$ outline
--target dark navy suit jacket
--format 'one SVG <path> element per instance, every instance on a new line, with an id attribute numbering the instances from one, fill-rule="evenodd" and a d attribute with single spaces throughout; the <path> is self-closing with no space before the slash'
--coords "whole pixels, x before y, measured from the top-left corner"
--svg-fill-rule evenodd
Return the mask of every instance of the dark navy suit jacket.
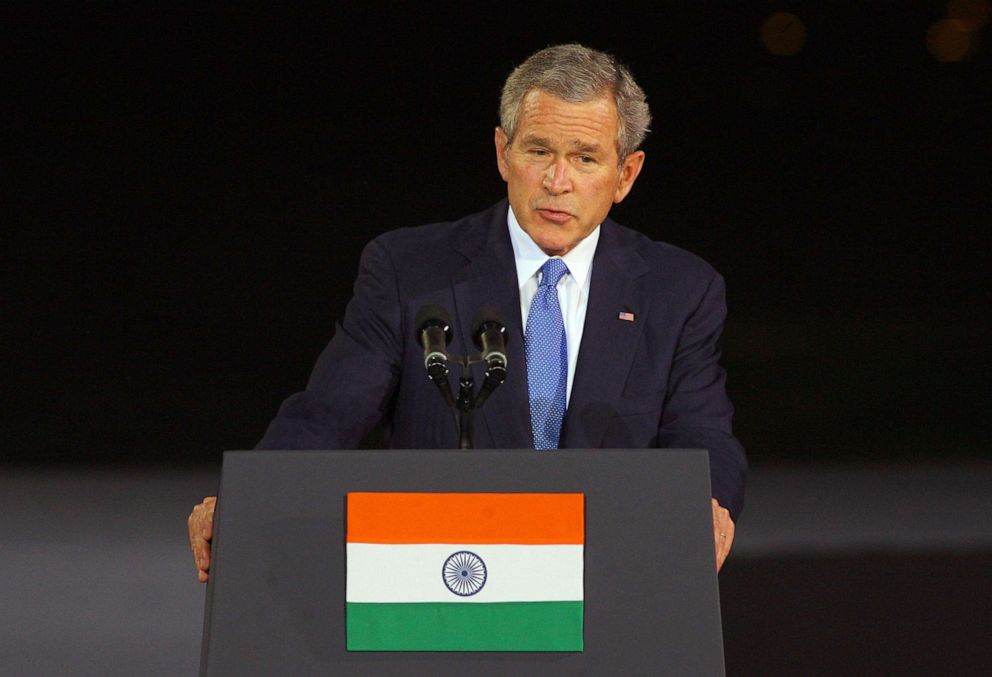
<path id="1" fill-rule="evenodd" d="M 508 378 L 475 415 L 475 447 L 515 449 L 532 447 L 523 335 L 515 264 L 507 227 L 507 201 L 502 201 L 488 210 L 456 221 L 388 232 L 369 243 L 363 252 L 353 297 L 334 336 L 316 364 L 306 390 L 287 398 L 258 447 L 268 449 L 353 449 L 381 419 L 390 423 L 390 447 L 401 449 L 446 448 L 457 446 L 452 415 L 426 374 L 414 324 L 419 307 L 432 303 L 451 310 L 453 338 L 448 350 L 455 354 L 475 353 L 470 334 L 474 315 L 481 306 L 496 306 L 507 323 Z M 723 280 L 707 263 L 682 249 L 656 242 L 607 218 L 603 223 L 593 265 L 587 312 L 569 404 L 560 442 L 561 448 L 704 448 L 709 450 L 713 496 L 736 517 L 741 511 L 746 463 L 742 447 L 731 433 L 732 406 L 726 395 L 718 341 L 726 314 Z M 618 318 L 621 312 L 634 314 L 633 322 Z M 451 368 L 454 388 L 458 368 Z"/>

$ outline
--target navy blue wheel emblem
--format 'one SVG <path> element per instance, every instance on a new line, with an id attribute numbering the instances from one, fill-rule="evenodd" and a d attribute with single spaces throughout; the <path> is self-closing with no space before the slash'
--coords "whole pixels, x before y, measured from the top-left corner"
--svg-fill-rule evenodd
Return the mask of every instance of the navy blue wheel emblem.
<path id="1" fill-rule="evenodd" d="M 442 578 L 447 588 L 453 593 L 460 596 L 470 596 L 479 592 L 485 584 L 487 577 L 486 567 L 482 559 L 477 555 L 468 551 L 458 551 L 449 556 L 442 567 Z"/>

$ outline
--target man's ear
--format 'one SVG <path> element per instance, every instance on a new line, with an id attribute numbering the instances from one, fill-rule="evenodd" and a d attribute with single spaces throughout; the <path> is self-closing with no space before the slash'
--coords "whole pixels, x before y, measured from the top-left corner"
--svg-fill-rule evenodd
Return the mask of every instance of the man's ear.
<path id="1" fill-rule="evenodd" d="M 641 170 L 645 159 L 645 152 L 638 150 L 626 157 L 621 165 L 618 184 L 613 199 L 614 203 L 620 203 L 629 193 Z"/>
<path id="2" fill-rule="evenodd" d="M 497 163 L 500 174 L 504 181 L 508 181 L 508 172 L 507 153 L 508 139 L 502 128 L 496 126 L 495 131 L 494 140 Z"/>

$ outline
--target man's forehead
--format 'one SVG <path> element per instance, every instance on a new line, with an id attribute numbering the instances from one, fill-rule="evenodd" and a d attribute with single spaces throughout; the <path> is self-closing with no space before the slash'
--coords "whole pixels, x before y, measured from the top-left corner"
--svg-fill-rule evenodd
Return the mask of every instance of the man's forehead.
<path id="1" fill-rule="evenodd" d="M 521 103 L 518 136 L 531 141 L 551 141 L 586 147 L 600 145 L 604 135 L 610 136 L 610 142 L 618 129 L 619 121 L 614 100 L 607 95 L 580 102 L 567 101 L 542 90 L 531 90 Z"/>
<path id="2" fill-rule="evenodd" d="M 554 107 L 564 109 L 598 109 L 602 114 L 617 117 L 617 110 L 614 98 L 608 90 L 580 101 L 575 101 L 562 98 L 552 92 L 537 87 L 528 91 L 521 101 L 520 108 L 521 113 L 532 111 L 542 107 Z"/>

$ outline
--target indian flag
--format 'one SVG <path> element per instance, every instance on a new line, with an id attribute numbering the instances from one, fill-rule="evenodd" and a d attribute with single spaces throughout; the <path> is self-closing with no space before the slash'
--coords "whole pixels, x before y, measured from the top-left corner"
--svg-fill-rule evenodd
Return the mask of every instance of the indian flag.
<path id="1" fill-rule="evenodd" d="M 581 651 L 583 647 L 583 588 L 584 494 L 418 493 L 349 493 L 347 497 L 347 563 L 346 608 L 347 649 L 354 651 Z"/>

